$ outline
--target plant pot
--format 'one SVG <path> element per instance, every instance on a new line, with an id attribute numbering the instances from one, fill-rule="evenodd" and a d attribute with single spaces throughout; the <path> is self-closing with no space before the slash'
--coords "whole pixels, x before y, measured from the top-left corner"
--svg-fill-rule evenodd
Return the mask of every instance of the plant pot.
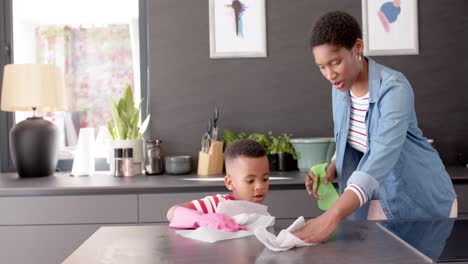
<path id="1" fill-rule="evenodd" d="M 300 171 L 309 171 L 313 165 L 327 162 L 329 163 L 335 151 L 335 145 L 334 138 L 296 138 L 289 140 L 296 150 L 298 157 L 298 166 Z"/>
<path id="2" fill-rule="evenodd" d="M 110 165 L 111 172 L 114 171 L 114 148 L 133 148 L 133 175 L 138 175 L 142 174 L 143 164 L 144 160 L 143 143 L 143 139 L 130 139 L 128 140 L 110 140 L 108 143 L 108 162 Z"/>
<path id="3" fill-rule="evenodd" d="M 267 156 L 269 161 L 269 165 L 270 171 L 278 171 L 278 154 L 268 154 Z"/>
<path id="4" fill-rule="evenodd" d="M 297 162 L 292 155 L 293 154 L 287 153 L 279 153 L 278 156 L 278 171 L 288 171 L 297 170 Z"/>

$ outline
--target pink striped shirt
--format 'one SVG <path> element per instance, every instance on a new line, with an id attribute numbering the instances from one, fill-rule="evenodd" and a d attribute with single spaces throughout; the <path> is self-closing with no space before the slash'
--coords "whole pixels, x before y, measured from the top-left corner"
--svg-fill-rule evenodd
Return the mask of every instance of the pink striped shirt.
<path id="1" fill-rule="evenodd" d="M 214 213 L 217 211 L 218 205 L 221 201 L 232 200 L 236 200 L 234 196 L 230 194 L 226 194 L 222 195 L 221 194 L 217 194 L 215 195 L 207 196 L 204 198 L 198 200 L 194 200 L 188 203 L 188 204 L 191 209 L 199 211 L 205 213 Z"/>
<path id="2" fill-rule="evenodd" d="M 367 129 L 365 121 L 366 115 L 369 108 L 369 93 L 361 97 L 355 96 L 350 90 L 351 99 L 350 122 L 348 137 L 347 139 L 349 144 L 355 149 L 364 153 L 367 149 Z"/>

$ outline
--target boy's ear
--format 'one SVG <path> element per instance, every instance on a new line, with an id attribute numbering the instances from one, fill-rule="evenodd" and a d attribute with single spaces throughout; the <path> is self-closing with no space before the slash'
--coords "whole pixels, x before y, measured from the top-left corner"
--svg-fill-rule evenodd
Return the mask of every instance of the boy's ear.
<path id="1" fill-rule="evenodd" d="M 228 175 L 227 174 L 224 178 L 224 182 L 227 189 L 231 191 L 232 191 L 233 188 L 232 181 L 231 177 Z"/>

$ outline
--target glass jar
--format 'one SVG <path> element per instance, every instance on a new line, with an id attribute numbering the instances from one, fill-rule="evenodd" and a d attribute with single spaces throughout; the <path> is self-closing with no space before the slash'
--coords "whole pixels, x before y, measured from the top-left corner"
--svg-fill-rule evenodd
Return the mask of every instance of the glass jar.
<path id="1" fill-rule="evenodd" d="M 121 148 L 115 148 L 114 151 L 114 160 L 113 175 L 117 177 L 121 177 L 124 176 L 123 172 L 124 168 L 123 161 L 123 149 Z"/>
<path id="2" fill-rule="evenodd" d="M 163 172 L 163 157 L 161 148 L 160 144 L 163 141 L 159 140 L 147 140 L 146 152 L 145 159 L 145 173 L 148 175 L 153 175 L 162 174 Z"/>
<path id="3" fill-rule="evenodd" d="M 130 176 L 134 176 L 133 167 L 133 148 L 124 148 L 123 151 L 123 176 L 127 177 Z"/>

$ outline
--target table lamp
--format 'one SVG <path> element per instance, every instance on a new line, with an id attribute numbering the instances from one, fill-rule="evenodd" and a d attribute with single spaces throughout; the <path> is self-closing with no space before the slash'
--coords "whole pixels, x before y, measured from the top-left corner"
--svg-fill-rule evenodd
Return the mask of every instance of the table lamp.
<path id="1" fill-rule="evenodd" d="M 38 64 L 9 64 L 4 67 L 3 81 L 1 103 L 1 110 L 14 112 L 17 111 L 33 111 L 33 116 L 28 118 L 12 127 L 10 131 L 10 149 L 12 160 L 20 177 L 39 177 L 51 175 L 54 173 L 57 163 L 57 155 L 59 143 L 59 135 L 57 127 L 52 123 L 36 115 L 36 111 L 45 112 L 58 111 L 62 111 L 66 109 L 65 87 L 63 74 L 60 68 L 54 65 Z"/>

